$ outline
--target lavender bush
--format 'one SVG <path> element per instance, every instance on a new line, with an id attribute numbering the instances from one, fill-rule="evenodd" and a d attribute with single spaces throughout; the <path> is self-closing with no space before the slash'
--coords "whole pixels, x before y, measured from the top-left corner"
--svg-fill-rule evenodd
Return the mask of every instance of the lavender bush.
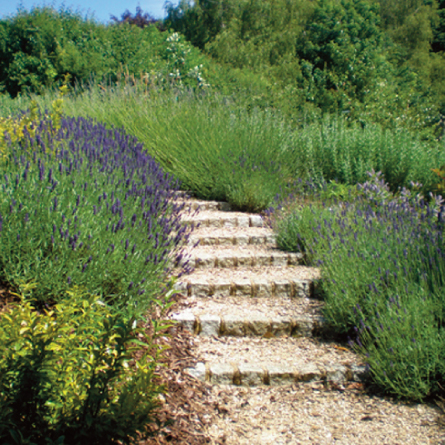
<path id="1" fill-rule="evenodd" d="M 445 377 L 443 322 L 445 313 L 445 255 L 442 199 L 438 196 L 426 203 L 422 196 L 404 188 L 396 197 L 390 192 L 381 175 L 371 172 L 370 180 L 358 187 L 358 197 L 348 202 L 330 202 L 298 209 L 277 224 L 278 242 L 289 250 L 304 249 L 308 262 L 320 267 L 325 304 L 324 313 L 337 334 L 353 335 L 357 349 L 365 355 L 372 375 L 381 388 L 399 396 L 420 399 L 438 390 L 438 385 Z"/>
<path id="2" fill-rule="evenodd" d="M 183 187 L 199 198 L 206 199 L 227 200 L 236 208 L 248 211 L 260 211 L 268 207 L 276 194 L 294 180 L 293 175 L 296 154 L 293 149 L 293 136 L 289 126 L 279 114 L 254 110 L 248 111 L 232 103 L 229 99 L 206 93 L 196 94 L 183 89 L 172 91 L 151 90 L 144 96 L 137 85 L 120 90 L 116 89 L 99 90 L 94 85 L 89 91 L 66 100 L 65 109 L 68 114 L 93 116 L 101 121 L 124 127 L 128 133 L 136 136 L 167 171 L 179 178 Z"/>
<path id="3" fill-rule="evenodd" d="M 391 395 L 416 400 L 421 400 L 430 395 L 442 393 L 445 374 L 445 358 L 444 354 L 445 340 L 442 315 L 443 309 L 438 303 L 442 296 L 432 294 L 417 284 L 412 283 L 397 291 L 387 292 L 384 296 L 386 303 L 380 310 L 376 307 L 373 313 L 363 310 L 359 305 L 354 310 L 360 317 L 359 325 L 355 329 L 355 335 L 349 344 L 362 355 L 367 363 L 373 380 L 378 387 Z M 377 301 L 382 298 L 377 297 L 374 305 L 378 306 Z M 443 288 L 435 292 L 443 292 Z M 374 297 L 371 293 L 370 298 Z"/>
<path id="4" fill-rule="evenodd" d="M 33 288 L 31 296 L 41 302 L 58 299 L 66 290 L 75 285 L 101 296 L 119 307 L 134 311 L 143 311 L 155 299 L 159 297 L 173 266 L 181 260 L 180 243 L 189 233 L 180 223 L 181 207 L 170 203 L 178 187 L 177 182 L 159 166 L 135 139 L 116 129 L 107 129 L 102 125 L 83 118 L 62 118 L 58 132 L 52 131 L 52 122 L 48 120 L 39 122 L 33 138 L 27 133 L 20 144 L 10 144 L 10 153 L 4 161 L 0 193 L 0 278 L 19 290 Z"/>

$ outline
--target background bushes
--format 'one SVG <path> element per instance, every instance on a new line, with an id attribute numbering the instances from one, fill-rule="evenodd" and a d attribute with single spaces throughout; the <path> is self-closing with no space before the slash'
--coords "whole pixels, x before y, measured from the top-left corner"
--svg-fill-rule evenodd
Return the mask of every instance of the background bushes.
<path id="1" fill-rule="evenodd" d="M 278 108 L 293 115 L 315 108 L 331 113 L 344 112 L 353 121 L 380 123 L 388 127 L 402 124 L 406 128 L 425 130 L 424 135 L 431 135 L 443 112 L 444 96 L 443 86 L 444 56 L 440 42 L 443 25 L 443 2 L 417 0 L 408 3 L 404 1 L 353 0 L 304 2 L 300 0 L 247 1 L 233 0 L 206 1 L 200 0 L 193 2 L 182 0 L 177 7 L 169 7 L 166 23 L 174 29 L 184 34 L 189 41 L 210 55 L 217 63 L 244 70 L 253 79 L 259 77 L 269 80 L 268 92 L 263 90 L 265 106 Z"/>
<path id="2" fill-rule="evenodd" d="M 52 86 L 63 80 L 68 73 L 73 82 L 84 83 L 94 78 L 98 80 L 115 81 L 120 73 L 127 73 L 138 76 L 142 73 L 155 73 L 166 82 L 172 69 L 169 50 L 168 33 L 164 34 L 154 25 L 141 27 L 132 25 L 126 21 L 106 26 L 89 19 L 85 19 L 68 9 L 57 11 L 49 7 L 38 7 L 29 11 L 21 10 L 14 16 L 0 21 L 0 89 L 14 96 L 22 92 L 43 92 L 44 88 Z M 189 43 L 183 43 L 184 50 L 190 53 L 186 67 L 187 71 L 203 63 L 203 59 Z"/>

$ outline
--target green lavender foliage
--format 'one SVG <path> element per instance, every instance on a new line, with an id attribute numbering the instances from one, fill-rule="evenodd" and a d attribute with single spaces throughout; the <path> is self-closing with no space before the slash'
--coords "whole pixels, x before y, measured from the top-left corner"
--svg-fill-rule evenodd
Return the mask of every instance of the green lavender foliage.
<path id="1" fill-rule="evenodd" d="M 401 187 L 408 187 L 411 181 L 421 183 L 425 194 L 433 191 L 437 181 L 430 169 L 443 164 L 444 158 L 443 142 L 428 142 L 421 139 L 420 135 L 409 132 L 401 128 L 388 130 L 379 125 L 375 125 L 348 124 L 347 120 L 336 118 L 327 119 L 307 125 L 294 134 L 294 144 L 298 154 L 295 158 L 295 171 L 299 177 L 321 177 L 326 181 L 334 180 L 344 184 L 354 185 L 367 180 L 367 172 L 373 170 L 382 172 L 391 189 L 395 191 Z"/>
<path id="2" fill-rule="evenodd" d="M 330 201 L 309 206 L 297 206 L 276 222 L 277 242 L 280 247 L 292 251 L 303 250 L 308 263 L 320 267 L 322 294 L 325 302 L 324 314 L 336 335 L 352 337 L 352 346 L 363 355 L 375 384 L 382 390 L 398 397 L 420 400 L 440 392 L 445 379 L 445 369 L 443 320 L 445 315 L 445 255 L 444 250 L 442 201 L 440 197 L 428 204 L 414 191 L 403 189 L 398 196 L 394 196 L 380 174 L 373 173 L 369 181 L 360 186 L 349 201 Z"/>
<path id="3" fill-rule="evenodd" d="M 316 178 L 351 185 L 367 180 L 367 172 L 373 169 L 382 171 L 392 190 L 409 186 L 411 181 L 422 183 L 424 194 L 434 190 L 437 180 L 431 169 L 445 163 L 443 142 L 429 142 L 403 129 L 387 130 L 376 124 L 363 126 L 339 117 L 311 118 L 293 122 L 278 112 L 257 109 L 245 110 L 241 102 L 235 102 L 226 97 L 206 92 L 196 94 L 184 88 L 168 91 L 157 89 L 147 90 L 136 84 L 132 86 L 109 87 L 106 91 L 95 87 L 81 94 L 72 96 L 65 101 L 65 111 L 72 115 L 92 116 L 110 125 L 121 126 L 144 143 L 147 150 L 168 170 L 182 181 L 183 186 L 201 198 L 230 200 L 235 206 L 249 210 L 265 209 L 277 193 L 283 195 L 292 190 L 292 185 L 297 178 Z"/>
<path id="4" fill-rule="evenodd" d="M 360 322 L 351 345 L 356 351 L 362 355 L 368 364 L 372 379 L 377 388 L 396 397 L 418 401 L 424 400 L 428 396 L 441 394 L 445 376 L 445 358 L 444 354 L 445 338 L 443 327 L 443 299 L 438 293 L 443 292 L 443 288 L 436 290 L 437 295 L 427 292 L 424 287 L 411 283 L 403 288 L 393 290 L 385 296 L 386 304 L 383 310 L 375 309 L 372 314 L 363 310 L 356 310 L 360 317 Z"/>

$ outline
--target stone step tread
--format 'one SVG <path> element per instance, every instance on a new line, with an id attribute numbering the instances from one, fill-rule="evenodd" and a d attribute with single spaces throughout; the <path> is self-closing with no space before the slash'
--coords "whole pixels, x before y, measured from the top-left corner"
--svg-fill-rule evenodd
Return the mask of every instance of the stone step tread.
<path id="1" fill-rule="evenodd" d="M 174 204 L 179 205 L 185 204 L 184 207 L 186 210 L 190 210 L 192 211 L 196 210 L 201 211 L 231 211 L 231 206 L 229 203 L 220 201 L 207 201 L 194 198 L 190 198 L 186 199 L 177 199 L 173 201 Z"/>
<path id="2" fill-rule="evenodd" d="M 175 289 L 187 296 L 208 297 L 212 296 L 275 297 L 313 297 L 314 288 L 313 281 L 319 278 L 319 270 L 305 266 L 271 267 L 257 267 L 221 268 L 196 269 L 190 274 L 182 277 L 175 285 Z"/>
<path id="3" fill-rule="evenodd" d="M 299 253 L 292 253 L 284 252 L 272 247 L 248 245 L 246 246 L 198 246 L 194 248 L 186 248 L 184 252 L 191 267 L 202 268 L 215 268 L 269 266 L 276 266 L 280 267 L 293 266 L 300 264 L 303 260 L 303 255 Z"/>
<path id="4" fill-rule="evenodd" d="M 170 318 L 178 322 L 195 335 L 213 336 L 261 336 L 267 338 L 282 336 L 309 336 L 316 335 L 327 328 L 321 312 L 322 302 L 306 298 L 298 299 L 285 298 L 279 299 L 230 297 L 206 299 L 190 297 L 181 301 L 182 308 L 171 314 Z"/>
<path id="5" fill-rule="evenodd" d="M 200 379 L 216 384 L 239 384 L 247 386 L 293 384 L 299 381 L 329 380 L 337 382 L 352 381 L 361 381 L 365 372 L 365 366 L 357 355 L 344 346 L 333 343 L 323 342 L 309 338 L 275 338 L 267 339 L 224 337 L 220 338 L 208 337 L 195 337 L 194 342 L 196 352 L 200 362 L 196 367 L 188 371 Z"/>
<path id="6" fill-rule="evenodd" d="M 195 247 L 186 247 L 185 249 L 193 255 L 195 256 L 202 255 L 204 256 L 209 255 L 224 255 L 230 253 L 230 254 L 239 255 L 251 254 L 255 255 L 268 254 L 278 256 L 299 256 L 299 254 L 290 252 L 283 251 L 273 246 L 254 246 L 256 245 L 251 246 L 247 245 L 233 246 L 229 245 L 225 246 L 201 246 L 199 245 Z"/>
<path id="7" fill-rule="evenodd" d="M 197 227 L 192 233 L 187 244 L 194 246 L 199 240 L 199 245 L 224 246 L 236 245 L 240 246 L 247 245 L 275 245 L 275 235 L 271 229 L 266 227 L 231 227 L 219 228 Z"/>
<path id="8" fill-rule="evenodd" d="M 320 272 L 318 268 L 301 265 L 290 267 L 267 267 L 263 266 L 259 267 L 252 267 L 238 268 L 235 270 L 229 270 L 222 268 L 214 268 L 206 270 L 196 270 L 192 273 L 182 278 L 182 280 L 193 282 L 199 280 L 199 281 L 220 282 L 229 282 L 247 280 L 264 280 L 269 281 L 292 280 L 303 280 L 310 281 L 320 278 Z"/>
<path id="9" fill-rule="evenodd" d="M 265 224 L 263 218 L 257 214 L 249 214 L 241 212 L 201 211 L 200 211 L 195 214 L 185 214 L 182 218 L 182 222 L 185 224 L 201 227 L 212 227 L 216 228 L 231 227 L 263 227 Z"/>

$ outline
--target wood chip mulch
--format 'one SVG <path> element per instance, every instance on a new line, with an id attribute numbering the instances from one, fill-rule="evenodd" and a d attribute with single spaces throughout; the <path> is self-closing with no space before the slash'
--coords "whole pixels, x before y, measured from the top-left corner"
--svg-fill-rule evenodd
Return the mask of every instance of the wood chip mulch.
<path id="1" fill-rule="evenodd" d="M 214 411 L 214 407 L 210 401 L 210 387 L 187 374 L 184 369 L 195 366 L 196 360 L 192 352 L 191 334 L 185 332 L 181 326 L 173 326 L 167 331 L 165 336 L 159 338 L 158 343 L 168 348 L 162 354 L 161 365 L 157 371 L 159 383 L 166 385 L 166 393 L 161 396 L 162 405 L 153 414 L 153 422 L 148 424 L 147 429 L 152 437 L 144 440 L 134 441 L 139 445 L 158 445 L 173 444 L 182 445 L 223 444 L 211 439 L 203 431 L 208 428 L 208 424 L 211 420 L 208 413 Z M 0 284 L 0 314 L 8 308 L 13 303 L 19 303 L 21 299 L 6 286 Z M 160 318 L 164 318 L 166 314 L 155 314 Z M 146 330 L 150 330 L 148 324 Z"/>
<path id="2" fill-rule="evenodd" d="M 19 296 L 13 292 L 12 288 L 11 288 L 3 283 L 0 282 L 0 313 L 4 312 L 12 303 L 19 303 L 21 300 Z"/>
<path id="3" fill-rule="evenodd" d="M 160 398 L 163 402 L 161 407 L 153 413 L 155 423 L 147 425 L 151 438 L 137 442 L 140 445 L 160 445 L 173 444 L 182 445 L 223 444 L 223 443 L 210 438 L 205 432 L 209 427 L 215 407 L 212 401 L 210 386 L 190 376 L 184 370 L 194 366 L 197 360 L 193 354 L 192 338 L 190 334 L 184 330 L 182 326 L 177 325 L 168 329 L 168 336 L 161 337 L 159 343 L 168 347 L 163 353 L 161 362 L 164 366 L 160 367 L 158 373 L 159 381 L 166 385 L 166 393 Z"/>

